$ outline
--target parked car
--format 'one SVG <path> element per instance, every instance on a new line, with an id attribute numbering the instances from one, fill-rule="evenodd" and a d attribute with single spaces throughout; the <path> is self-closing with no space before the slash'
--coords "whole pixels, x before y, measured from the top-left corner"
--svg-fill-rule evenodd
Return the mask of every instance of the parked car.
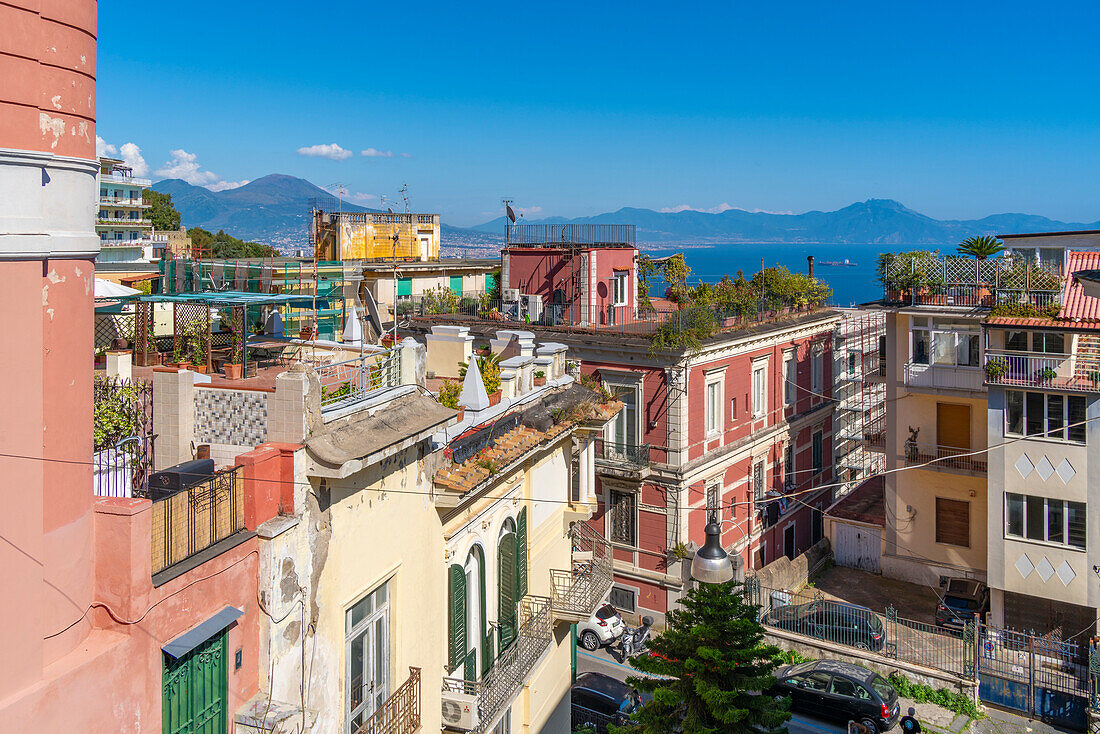
<path id="1" fill-rule="evenodd" d="M 820 600 L 803 604 L 774 607 L 763 616 L 762 622 L 767 625 L 789 630 L 820 639 L 831 641 L 867 650 L 878 651 L 885 645 L 885 629 L 880 619 L 868 608 L 844 602 Z"/>
<path id="2" fill-rule="evenodd" d="M 642 698 L 638 691 L 627 684 L 608 675 L 592 672 L 588 672 L 578 676 L 571 690 L 572 718 L 572 727 L 574 731 L 589 725 L 594 726 L 598 732 L 606 732 L 606 724 L 625 725 L 630 715 L 642 705 Z"/>
<path id="3" fill-rule="evenodd" d="M 617 639 L 622 635 L 625 629 L 624 623 L 617 610 L 611 604 L 604 604 L 587 620 L 577 623 L 577 639 L 579 644 L 587 650 L 592 651 Z"/>
<path id="4" fill-rule="evenodd" d="M 775 671 L 776 683 L 768 692 L 773 695 L 790 696 L 793 711 L 842 722 L 858 721 L 873 733 L 886 731 L 894 727 L 901 715 L 897 691 L 879 674 L 851 663 L 829 660 L 818 660 L 780 668 Z"/>
<path id="5" fill-rule="evenodd" d="M 990 593 L 985 583 L 972 579 L 950 578 L 945 586 L 943 596 L 937 606 L 935 620 L 938 627 L 962 629 L 966 623 L 972 621 L 976 612 L 983 622 L 990 605 Z"/>

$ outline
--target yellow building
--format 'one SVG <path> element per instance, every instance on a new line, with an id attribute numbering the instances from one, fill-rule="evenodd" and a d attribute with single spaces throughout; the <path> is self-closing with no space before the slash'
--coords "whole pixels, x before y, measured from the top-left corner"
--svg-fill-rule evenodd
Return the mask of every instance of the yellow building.
<path id="1" fill-rule="evenodd" d="M 312 211 L 311 236 L 317 259 L 326 261 L 345 260 L 367 260 L 429 261 L 440 257 L 440 216 L 436 214 L 349 212 L 335 212 L 316 209 Z"/>

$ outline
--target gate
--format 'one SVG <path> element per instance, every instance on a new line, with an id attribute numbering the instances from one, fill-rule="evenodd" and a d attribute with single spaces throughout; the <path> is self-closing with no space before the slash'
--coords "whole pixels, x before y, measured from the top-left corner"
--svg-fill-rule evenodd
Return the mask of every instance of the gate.
<path id="1" fill-rule="evenodd" d="M 835 562 L 839 565 L 876 573 L 880 572 L 881 546 L 881 529 L 860 525 L 852 525 L 836 521 L 834 525 L 836 532 Z"/>
<path id="2" fill-rule="evenodd" d="M 1050 723 L 1085 730 L 1089 697 L 1088 648 L 1074 642 L 1042 637 L 983 624 L 980 629 L 978 658 L 979 696 L 985 702 L 1031 715 Z"/>
<path id="3" fill-rule="evenodd" d="M 226 636 L 224 631 L 177 660 L 164 654 L 162 734 L 217 734 L 228 731 Z"/>

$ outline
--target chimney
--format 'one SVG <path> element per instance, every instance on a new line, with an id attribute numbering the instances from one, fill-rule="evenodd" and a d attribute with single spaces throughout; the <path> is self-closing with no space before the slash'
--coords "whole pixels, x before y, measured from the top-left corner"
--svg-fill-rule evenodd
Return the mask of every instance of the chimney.
<path id="1" fill-rule="evenodd" d="M 810 278 L 814 278 L 814 256 L 812 255 L 807 256 L 808 266 L 808 275 Z"/>

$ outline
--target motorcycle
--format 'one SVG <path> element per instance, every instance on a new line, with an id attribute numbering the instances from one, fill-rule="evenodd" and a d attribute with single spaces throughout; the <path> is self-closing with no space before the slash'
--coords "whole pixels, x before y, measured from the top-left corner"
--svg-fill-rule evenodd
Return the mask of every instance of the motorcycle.
<path id="1" fill-rule="evenodd" d="M 642 618 L 642 625 L 636 628 L 626 627 L 619 640 L 619 649 L 620 659 L 625 662 L 630 657 L 644 652 L 650 635 L 653 618 L 647 615 Z"/>

